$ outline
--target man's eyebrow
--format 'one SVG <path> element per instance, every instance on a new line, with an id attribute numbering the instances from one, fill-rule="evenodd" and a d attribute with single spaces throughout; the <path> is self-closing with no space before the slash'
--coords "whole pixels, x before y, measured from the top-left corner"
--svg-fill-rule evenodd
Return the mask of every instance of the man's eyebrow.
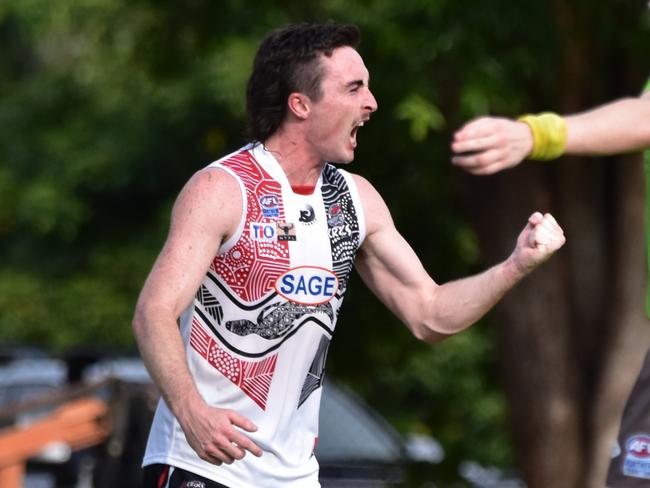
<path id="1" fill-rule="evenodd" d="M 365 85 L 365 82 L 362 80 L 354 80 L 345 84 L 345 87 L 348 88 L 357 88 Z"/>

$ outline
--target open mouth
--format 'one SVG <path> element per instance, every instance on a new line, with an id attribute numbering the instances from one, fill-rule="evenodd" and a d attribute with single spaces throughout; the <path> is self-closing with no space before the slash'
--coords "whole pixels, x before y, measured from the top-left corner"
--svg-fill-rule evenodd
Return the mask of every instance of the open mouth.
<path id="1" fill-rule="evenodd" d="M 350 135 L 351 142 L 353 147 L 356 147 L 356 139 L 359 128 L 363 126 L 364 125 L 364 121 L 362 121 L 358 123 L 352 128 Z"/>

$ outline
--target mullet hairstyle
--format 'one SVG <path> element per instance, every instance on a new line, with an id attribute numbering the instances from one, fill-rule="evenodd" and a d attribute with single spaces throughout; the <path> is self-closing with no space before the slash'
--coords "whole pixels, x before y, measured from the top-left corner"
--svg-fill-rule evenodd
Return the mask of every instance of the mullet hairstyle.
<path id="1" fill-rule="evenodd" d="M 287 112 L 287 101 L 290 93 L 301 92 L 317 102 L 322 96 L 321 83 L 323 71 L 319 58 L 320 54 L 330 57 L 336 48 L 347 46 L 357 49 L 360 41 L 360 31 L 355 25 L 331 23 L 320 24 L 295 24 L 272 31 L 263 39 L 255 57 L 252 72 L 247 84 L 246 99 L 247 121 L 247 135 L 253 141 L 263 143 L 276 131 L 284 120 Z"/>

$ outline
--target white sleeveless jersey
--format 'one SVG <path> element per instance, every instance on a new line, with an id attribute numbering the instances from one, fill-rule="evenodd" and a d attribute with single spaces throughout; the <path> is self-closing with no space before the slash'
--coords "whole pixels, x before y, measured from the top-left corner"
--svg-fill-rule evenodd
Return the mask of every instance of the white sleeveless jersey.
<path id="1" fill-rule="evenodd" d="M 143 464 L 164 463 L 185 469 L 233 488 L 318 488 L 318 464 L 313 454 L 318 437 L 318 415 L 326 356 L 356 254 L 365 236 L 363 213 L 356 187 L 349 173 L 326 164 L 312 195 L 294 194 L 282 169 L 273 156 L 259 144 L 247 146 L 209 166 L 224 169 L 238 180 L 243 196 L 243 214 L 237 233 L 221 247 L 196 295 L 194 302 L 182 315 L 180 324 L 190 370 L 203 397 L 210 405 L 231 409 L 248 418 L 258 426 L 258 431 L 246 434 L 265 451 L 260 459 L 247 452 L 245 458 L 230 465 L 215 466 L 200 459 L 188 444 L 178 423 L 161 399 L 156 411 Z"/>

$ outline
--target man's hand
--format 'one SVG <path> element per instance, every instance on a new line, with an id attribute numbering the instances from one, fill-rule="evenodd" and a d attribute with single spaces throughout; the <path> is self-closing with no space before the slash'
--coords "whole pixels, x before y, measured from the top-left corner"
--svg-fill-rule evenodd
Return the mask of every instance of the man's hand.
<path id="1" fill-rule="evenodd" d="M 545 261 L 562 246 L 563 246 L 566 240 L 562 229 L 551 214 L 547 213 L 543 215 L 539 212 L 535 212 L 529 218 L 526 226 L 518 237 L 516 246 L 509 259 L 511 263 L 519 273 L 526 274 Z"/>
<path id="2" fill-rule="evenodd" d="M 247 451 L 258 457 L 262 456 L 262 450 L 247 436 L 237 428 L 250 432 L 255 432 L 258 428 L 251 421 L 231 410 L 217 408 L 202 404 L 193 408 L 184 415 L 181 425 L 186 436 L 188 442 L 198 455 L 202 459 L 216 465 L 229 464 L 244 457 Z"/>
<path id="3" fill-rule="evenodd" d="M 489 117 L 482 117 L 467 123 L 455 133 L 451 147 L 455 155 L 452 159 L 452 163 L 463 168 L 472 174 L 481 175 L 491 174 L 517 165 L 530 153 L 533 147 L 533 139 L 531 130 L 525 123 L 503 118 Z"/>

